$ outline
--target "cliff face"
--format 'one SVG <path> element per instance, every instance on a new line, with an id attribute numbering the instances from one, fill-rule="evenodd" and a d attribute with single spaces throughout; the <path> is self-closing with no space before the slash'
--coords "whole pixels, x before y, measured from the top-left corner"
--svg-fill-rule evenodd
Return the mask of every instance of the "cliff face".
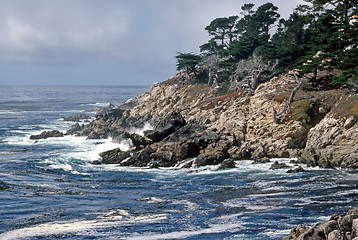
<path id="1" fill-rule="evenodd" d="M 275 124 L 273 117 L 273 108 L 280 112 L 292 90 L 297 84 L 292 76 L 284 74 L 260 85 L 252 97 L 243 91 L 215 97 L 216 90 L 208 86 L 192 84 L 182 82 L 183 74 L 177 74 L 166 82 L 154 84 L 147 93 L 130 100 L 118 107 L 112 109 L 86 126 L 75 125 L 69 132 L 94 138 L 112 137 L 119 140 L 126 136 L 125 132 L 132 127 L 140 127 L 149 122 L 155 129 L 151 132 L 147 132 L 139 142 L 138 136 L 127 135 L 132 141 L 137 142 L 136 151 L 144 151 L 153 158 L 161 155 L 159 166 L 172 166 L 191 157 L 214 154 L 224 155 L 220 160 L 208 162 L 214 164 L 220 163 L 224 158 L 238 159 L 261 159 L 277 157 L 299 157 L 300 161 L 314 166 L 329 167 L 341 166 L 354 168 L 358 167 L 358 129 L 355 112 L 358 108 L 358 99 L 356 95 L 348 95 L 342 90 L 319 92 L 298 91 L 288 116 L 283 124 Z M 176 126 L 171 119 L 173 112 L 178 113 L 183 119 L 183 124 Z M 141 164 L 132 159 L 129 164 L 127 159 L 126 165 L 146 166 L 154 163 L 147 159 Z M 211 140 L 205 139 L 203 144 L 199 144 L 198 140 L 191 144 L 192 140 L 210 134 Z M 191 134 L 185 134 L 179 131 L 184 125 Z M 165 153 L 169 154 L 163 164 L 162 158 Z M 183 144 L 189 149 L 183 150 Z"/>

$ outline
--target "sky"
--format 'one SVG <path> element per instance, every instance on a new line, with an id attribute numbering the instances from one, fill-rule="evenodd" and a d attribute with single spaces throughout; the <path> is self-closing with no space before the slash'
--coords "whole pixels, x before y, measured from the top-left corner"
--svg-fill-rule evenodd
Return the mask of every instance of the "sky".
<path id="1" fill-rule="evenodd" d="M 176 65 L 174 56 L 179 52 L 191 52 L 198 53 L 200 45 L 207 42 L 209 37 L 204 27 L 216 18 L 240 14 L 241 6 L 246 3 L 253 3 L 258 7 L 268 1 L 261 0 L 112 0 L 0 0 L 0 85 L 149 85 L 166 80 L 176 73 Z M 294 8 L 300 4 L 304 4 L 303 0 L 270 0 L 273 4 L 279 7 L 279 12 L 283 18 L 287 18 Z"/>

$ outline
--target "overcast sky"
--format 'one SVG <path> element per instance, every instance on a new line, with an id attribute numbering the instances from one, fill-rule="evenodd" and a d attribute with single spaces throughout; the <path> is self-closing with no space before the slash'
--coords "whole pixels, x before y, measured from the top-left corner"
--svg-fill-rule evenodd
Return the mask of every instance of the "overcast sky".
<path id="1" fill-rule="evenodd" d="M 58 85 L 70 84 L 75 85 L 149 85 L 154 82 L 163 81 L 167 79 L 176 72 L 174 56 L 179 52 L 198 52 L 198 46 L 208 41 L 209 37 L 204 28 L 215 18 L 233 15 L 239 15 L 241 6 L 246 3 L 254 3 L 256 7 L 268 2 L 263 0 L 254 0 L 250 1 L 242 0 L 30 0 L 0 0 L 0 85 L 39 85 L 43 84 Z M 298 4 L 303 4 L 303 0 L 271 0 L 277 6 L 282 17 L 286 18 Z"/>

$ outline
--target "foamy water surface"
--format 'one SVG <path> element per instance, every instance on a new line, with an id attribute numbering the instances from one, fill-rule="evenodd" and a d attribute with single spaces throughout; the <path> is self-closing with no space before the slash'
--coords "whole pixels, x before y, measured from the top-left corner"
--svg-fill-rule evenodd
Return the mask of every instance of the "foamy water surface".
<path id="1" fill-rule="evenodd" d="M 236 169 L 217 171 L 218 165 L 191 169 L 167 168 L 153 169 L 122 167 L 115 165 L 92 165 L 91 162 L 100 158 L 98 153 L 118 147 L 127 151 L 131 142 L 113 143 L 110 139 L 88 140 L 84 137 L 68 136 L 36 141 L 28 139 L 33 134 L 38 134 L 45 130 L 57 129 L 63 131 L 68 130 L 73 123 L 63 122 L 63 118 L 109 102 L 120 102 L 143 91 L 139 88 L 127 88 L 85 87 L 77 89 L 62 87 L 55 88 L 43 87 L 39 89 L 33 88 L 10 87 L 0 91 L 5 97 L 8 93 L 8 100 L 0 103 L 0 239 L 261 239 L 281 239 L 289 233 L 289 229 L 299 224 L 311 225 L 319 221 L 325 221 L 335 212 L 343 213 L 349 209 L 357 206 L 358 194 L 356 186 L 358 176 L 355 171 L 311 168 L 303 167 L 308 171 L 301 173 L 286 174 L 287 169 L 269 170 L 272 163 L 254 164 L 249 160 L 236 162 Z M 129 129 L 139 134 L 152 126 L 148 125 L 141 129 Z M 288 164 L 292 168 L 298 167 L 290 163 L 290 159 L 275 159 Z M 44 91 L 43 95 L 36 94 L 39 90 Z"/>

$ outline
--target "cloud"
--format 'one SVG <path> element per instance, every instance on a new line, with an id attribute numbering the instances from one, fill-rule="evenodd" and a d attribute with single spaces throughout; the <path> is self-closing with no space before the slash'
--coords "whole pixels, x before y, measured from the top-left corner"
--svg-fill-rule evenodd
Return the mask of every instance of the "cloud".
<path id="1" fill-rule="evenodd" d="M 55 1 L 51 0 L 45 1 L 31 1 L 32 4 L 21 4 L 26 1 L 15 1 L 8 1 L 0 10 L 0 32 L 1 36 L 0 43 L 1 58 L 18 61 L 53 62 L 64 62 L 76 60 L 96 54 L 108 56 L 118 54 L 118 48 L 116 43 L 127 36 L 128 30 L 128 17 L 119 4 L 116 4 L 116 8 L 105 7 L 90 5 L 95 1 L 77 1 L 77 4 L 73 5 L 73 1 Z"/>
<path id="2" fill-rule="evenodd" d="M 247 1 L 233 0 L 103 0 L 12 0 L 1 2 L 0 13 L 0 64 L 12 64 L 15 73 L 17 63 L 18 72 L 24 71 L 23 64 L 31 64 L 27 71 L 36 72 L 36 77 L 40 75 L 43 69 L 30 71 L 31 66 L 35 68 L 39 65 L 54 66 L 61 65 L 66 68 L 55 68 L 51 69 L 51 75 L 55 76 L 57 70 L 60 76 L 66 71 L 68 76 L 78 77 L 78 65 L 84 79 L 87 65 L 92 67 L 87 71 L 94 77 L 97 65 L 98 73 L 106 72 L 106 77 L 110 78 L 110 74 L 121 75 L 125 78 L 140 78 L 144 77 L 143 71 L 147 71 L 148 81 L 159 81 L 171 76 L 175 71 L 175 64 L 174 57 L 177 52 L 199 52 L 199 46 L 210 38 L 204 28 L 215 18 L 233 15 L 239 15 L 241 6 Z M 278 0 L 271 1 L 280 7 L 281 16 L 287 17 L 295 6 L 304 2 L 300 0 L 284 1 Z M 259 6 L 267 1 L 261 0 L 251 1 Z M 103 66 L 115 66 L 114 70 L 108 71 L 108 67 Z M 18 73 L 17 77 L 22 78 Z"/>

